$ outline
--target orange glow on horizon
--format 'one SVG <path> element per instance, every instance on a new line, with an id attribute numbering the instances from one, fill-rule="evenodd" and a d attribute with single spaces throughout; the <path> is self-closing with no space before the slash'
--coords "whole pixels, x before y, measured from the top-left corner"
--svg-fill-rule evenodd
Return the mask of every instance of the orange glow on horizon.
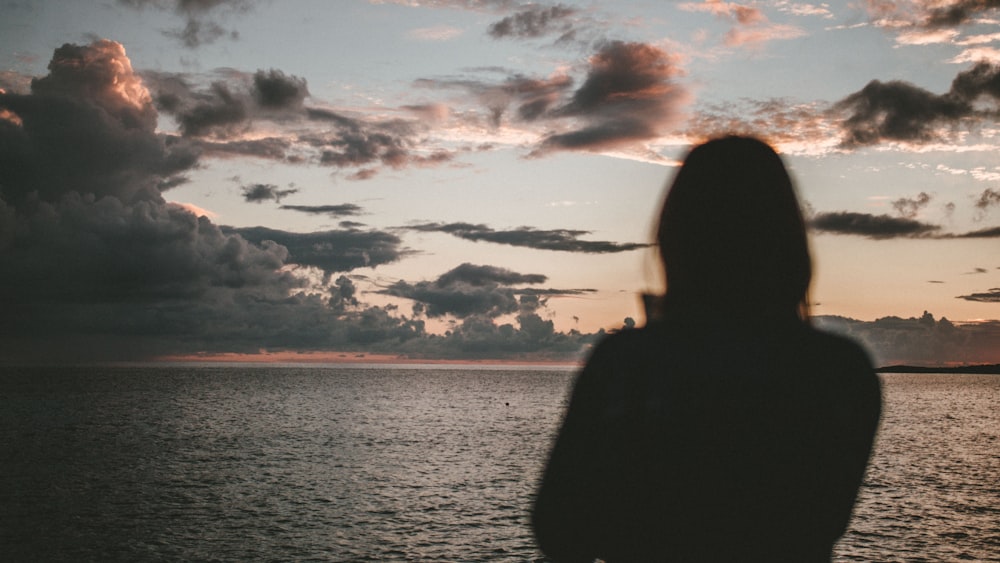
<path id="1" fill-rule="evenodd" d="M 208 363 L 262 363 L 345 364 L 413 364 L 476 365 L 508 365 L 515 366 L 536 365 L 578 367 L 583 364 L 579 361 L 540 359 L 531 360 L 471 359 L 416 358 L 386 354 L 375 354 L 359 352 L 331 352 L 323 351 L 301 352 L 290 351 L 270 352 L 263 350 L 257 353 L 207 353 L 168 355 L 154 358 L 153 362 Z"/>

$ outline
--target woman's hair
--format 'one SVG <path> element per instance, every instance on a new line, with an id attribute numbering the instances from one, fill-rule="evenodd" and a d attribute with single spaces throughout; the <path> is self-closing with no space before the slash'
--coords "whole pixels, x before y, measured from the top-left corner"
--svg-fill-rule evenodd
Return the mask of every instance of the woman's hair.
<path id="1" fill-rule="evenodd" d="M 745 315 L 773 318 L 795 315 L 804 320 L 808 319 L 808 292 L 812 271 L 805 224 L 791 180 L 780 158 L 770 146 L 754 138 L 730 136 L 709 141 L 691 150 L 675 177 L 666 197 L 660 218 L 657 240 L 667 283 L 666 307 L 689 306 L 726 316 Z"/>

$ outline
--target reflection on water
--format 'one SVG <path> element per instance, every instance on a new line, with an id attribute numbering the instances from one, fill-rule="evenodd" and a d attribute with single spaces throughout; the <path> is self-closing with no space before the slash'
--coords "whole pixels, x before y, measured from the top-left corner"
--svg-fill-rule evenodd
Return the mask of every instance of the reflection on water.
<path id="1" fill-rule="evenodd" d="M 1000 561 L 1000 376 L 978 375 L 884 374 L 884 410 L 882 426 L 873 458 L 850 531 L 841 543 L 838 551 L 844 561 Z"/>
<path id="2" fill-rule="evenodd" d="M 533 488 L 563 408 L 571 373 L 557 370 L 255 367 L 251 368 L 157 368 L 24 371 L 0 376 L 0 550 L 7 560 L 103 560 L 526 561 L 537 557 L 526 519 Z M 886 412 L 876 454 L 851 530 L 838 546 L 837 561 L 909 561 L 996 560 L 1000 549 L 1000 456 L 1000 376 L 885 375 Z"/>

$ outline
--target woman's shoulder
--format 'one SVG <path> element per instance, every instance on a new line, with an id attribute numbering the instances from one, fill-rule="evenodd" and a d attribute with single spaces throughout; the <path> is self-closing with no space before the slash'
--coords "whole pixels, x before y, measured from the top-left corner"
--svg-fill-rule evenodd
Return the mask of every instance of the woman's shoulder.
<path id="1" fill-rule="evenodd" d="M 621 357 L 645 353 L 656 349 L 660 349 L 671 340 L 671 335 L 659 324 L 653 323 L 646 326 L 624 329 L 606 334 L 595 343 L 591 354 L 591 358 L 614 357 Z"/>
<path id="2" fill-rule="evenodd" d="M 812 327 L 805 327 L 804 337 L 807 344 L 806 351 L 831 359 L 840 359 L 844 361 L 871 367 L 871 361 L 867 352 L 862 345 L 851 338 Z"/>
<path id="3" fill-rule="evenodd" d="M 753 350 L 768 355 L 785 355 L 841 368 L 850 367 L 862 370 L 872 370 L 869 354 L 860 344 L 850 338 L 798 323 L 791 326 L 750 328 L 743 326 L 733 326 L 722 323 L 708 327 L 689 327 L 682 323 L 652 322 L 645 326 L 618 331 L 606 335 L 595 344 L 590 357 L 595 362 L 613 361 L 617 363 L 624 358 L 640 359 L 644 357 L 668 355 L 700 355 Z"/>

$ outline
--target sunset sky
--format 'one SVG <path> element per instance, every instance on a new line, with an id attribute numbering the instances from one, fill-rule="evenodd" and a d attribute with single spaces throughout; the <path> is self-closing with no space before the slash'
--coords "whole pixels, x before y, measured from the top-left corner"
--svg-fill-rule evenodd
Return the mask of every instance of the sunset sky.
<path id="1" fill-rule="evenodd" d="M 627 317 L 644 322 L 638 295 L 662 284 L 650 239 L 665 186 L 690 144 L 727 132 L 756 134 L 772 142 L 790 167 L 810 222 L 816 274 L 812 294 L 817 324 L 862 339 L 878 363 L 1000 362 L 1000 4 L 980 1 L 756 2 L 437 0 L 360 1 L 148 0 L 0 2 L 0 362 L 146 359 L 259 351 L 388 354 L 418 358 L 575 359 L 596 332 L 621 328 Z"/>

